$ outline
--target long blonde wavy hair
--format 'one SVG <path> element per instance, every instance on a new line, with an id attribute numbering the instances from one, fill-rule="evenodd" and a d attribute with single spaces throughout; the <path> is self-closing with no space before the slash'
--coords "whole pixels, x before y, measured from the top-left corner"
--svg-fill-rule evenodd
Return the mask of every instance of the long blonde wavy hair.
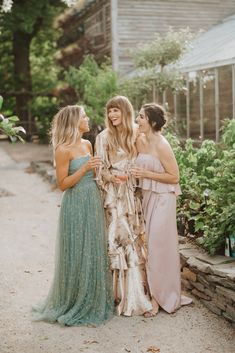
<path id="1" fill-rule="evenodd" d="M 127 97 L 123 96 L 115 96 L 108 101 L 106 105 L 106 114 L 105 123 L 108 131 L 107 142 L 109 147 L 111 151 L 115 151 L 119 146 L 131 157 L 136 155 L 136 148 L 135 144 L 136 136 L 136 127 L 134 121 L 134 111 L 131 103 Z M 122 118 L 122 129 L 118 130 L 112 123 L 108 117 L 108 113 L 110 108 L 117 108 L 121 110 Z"/>
<path id="2" fill-rule="evenodd" d="M 81 114 L 84 108 L 82 106 L 74 105 L 68 105 L 68 106 L 61 108 L 58 112 L 54 117 L 52 122 L 51 135 L 51 141 L 54 152 L 58 146 L 63 144 L 70 145 L 74 144 L 81 135 L 79 128 L 82 114 Z"/>

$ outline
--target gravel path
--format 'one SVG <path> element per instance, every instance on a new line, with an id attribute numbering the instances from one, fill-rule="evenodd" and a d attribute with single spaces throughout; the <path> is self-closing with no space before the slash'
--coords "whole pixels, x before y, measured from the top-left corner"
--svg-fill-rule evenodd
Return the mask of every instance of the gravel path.
<path id="1" fill-rule="evenodd" d="M 219 353 L 223 352 L 230 353 L 234 352 L 235 343 L 234 330 L 230 324 L 207 310 L 196 299 L 193 306 L 181 308 L 176 314 L 169 315 L 161 311 L 155 318 L 147 319 L 140 317 L 127 318 L 123 317 L 115 317 L 109 322 L 99 328 L 85 327 L 65 327 L 39 322 L 30 322 L 30 307 L 47 294 L 53 273 L 55 234 L 61 196 L 61 192 L 51 190 L 50 185 L 42 180 L 38 175 L 25 172 L 26 164 L 21 154 L 20 164 L 12 160 L 0 143 L 0 197 L 0 241 L 0 353 L 63 353 L 67 352 L 76 353 L 82 352 L 91 353 L 142 353 L 149 352 L 172 353 Z"/>

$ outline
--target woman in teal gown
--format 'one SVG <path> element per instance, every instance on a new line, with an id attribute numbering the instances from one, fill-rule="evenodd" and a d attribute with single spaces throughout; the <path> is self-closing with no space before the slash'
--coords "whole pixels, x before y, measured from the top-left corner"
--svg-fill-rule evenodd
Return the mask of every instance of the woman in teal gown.
<path id="1" fill-rule="evenodd" d="M 99 191 L 96 184 L 93 171 L 95 167 L 99 166 L 100 162 L 99 157 L 91 157 L 92 150 L 90 142 L 81 138 L 83 132 L 89 131 L 88 119 L 82 107 L 76 106 L 69 106 L 61 109 L 54 119 L 52 133 L 52 142 L 54 142 L 58 186 L 64 191 L 59 219 L 54 279 L 49 293 L 45 301 L 33 308 L 33 319 L 54 322 L 69 326 L 75 326 L 92 324 L 97 326 L 113 316 L 113 301 L 111 277 L 106 248 L 105 230 L 103 208 Z M 71 135 L 77 134 L 74 139 L 68 138 L 66 143 L 65 134 Z M 75 131 L 80 131 L 79 135 Z"/>

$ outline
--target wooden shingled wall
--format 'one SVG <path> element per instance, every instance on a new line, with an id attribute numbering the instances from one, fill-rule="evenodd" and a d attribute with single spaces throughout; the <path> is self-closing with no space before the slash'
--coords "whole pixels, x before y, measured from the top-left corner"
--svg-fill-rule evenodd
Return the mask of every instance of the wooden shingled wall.
<path id="1" fill-rule="evenodd" d="M 175 29 L 189 26 L 194 31 L 198 31 L 200 28 L 207 29 L 226 17 L 234 13 L 235 9 L 235 0 L 225 0 L 221 1 L 217 0 L 185 0 L 187 1 L 175 0 L 162 1 L 154 0 L 116 0 L 117 6 L 117 28 L 113 31 L 117 33 L 118 47 L 117 55 L 119 56 L 118 61 L 118 70 L 122 73 L 130 71 L 132 67 L 132 63 L 130 51 L 135 49 L 138 44 L 147 42 L 153 39 L 156 32 L 162 33 L 166 33 L 171 25 Z"/>

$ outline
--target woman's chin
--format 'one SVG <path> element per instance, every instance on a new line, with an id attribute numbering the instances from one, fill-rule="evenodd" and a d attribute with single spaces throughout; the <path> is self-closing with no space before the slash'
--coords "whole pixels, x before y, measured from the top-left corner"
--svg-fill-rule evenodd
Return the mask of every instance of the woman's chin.
<path id="1" fill-rule="evenodd" d="M 85 134 L 90 131 L 90 128 L 88 128 L 86 129 L 80 130 L 80 132 L 82 135 Z"/>
<path id="2" fill-rule="evenodd" d="M 113 127 L 117 127 L 121 125 L 121 121 L 119 124 L 119 122 L 117 123 L 113 123 Z"/>

